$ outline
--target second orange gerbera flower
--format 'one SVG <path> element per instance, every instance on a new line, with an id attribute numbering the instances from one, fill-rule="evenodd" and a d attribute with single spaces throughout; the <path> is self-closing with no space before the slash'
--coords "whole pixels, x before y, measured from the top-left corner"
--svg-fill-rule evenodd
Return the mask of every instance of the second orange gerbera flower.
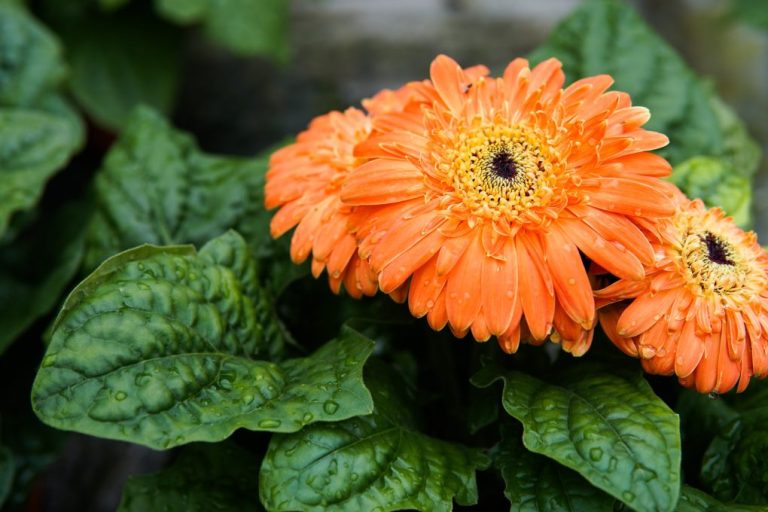
<path id="1" fill-rule="evenodd" d="M 471 76 L 449 57 L 439 56 L 431 65 L 431 81 L 413 87 L 423 103 L 422 109 L 384 114 L 375 120 L 378 132 L 356 147 L 355 155 L 367 161 L 348 176 L 340 191 L 343 203 L 358 208 L 349 220 L 360 242 L 360 256 L 370 262 L 383 292 L 392 292 L 410 280 L 409 305 L 414 316 L 426 316 L 432 327 L 441 330 L 447 323 L 458 337 L 470 332 L 480 341 L 496 334 L 503 349 L 516 351 L 523 331 L 537 342 L 550 336 L 577 356 L 588 350 L 595 322 L 595 305 L 590 284 L 580 253 L 620 277 L 643 278 L 643 265 L 653 262 L 653 249 L 635 222 L 639 218 L 651 219 L 672 214 L 674 206 L 657 179 L 670 173 L 667 161 L 647 151 L 666 145 L 666 136 L 640 128 L 650 118 L 647 109 L 632 106 L 628 94 L 606 91 L 613 81 L 607 75 L 580 80 L 563 90 L 564 76 L 559 62 L 552 58 L 531 70 L 524 59 L 513 60 L 500 79 Z"/>
<path id="2" fill-rule="evenodd" d="M 683 384 L 703 392 L 726 392 L 738 384 L 739 391 L 745 389 L 751 376 L 768 376 L 768 257 L 753 233 L 745 233 L 717 208 L 707 210 L 700 200 L 690 201 L 679 195 L 679 209 L 675 216 L 661 221 L 652 228 L 659 238 L 653 241 L 657 259 L 647 270 L 647 277 L 639 282 L 622 279 L 595 293 L 600 303 L 610 304 L 601 310 L 601 322 L 609 338 L 627 354 L 640 358 L 645 369 L 651 373 L 666 375 L 676 374 Z"/>

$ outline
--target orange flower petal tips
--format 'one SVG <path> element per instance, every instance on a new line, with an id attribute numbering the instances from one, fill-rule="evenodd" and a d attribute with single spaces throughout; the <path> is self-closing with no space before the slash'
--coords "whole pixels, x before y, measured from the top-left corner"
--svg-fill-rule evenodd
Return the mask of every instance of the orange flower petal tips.
<path id="1" fill-rule="evenodd" d="M 606 91 L 613 81 L 607 75 L 580 80 L 563 89 L 565 78 L 558 60 L 550 59 L 530 69 L 526 60 L 514 59 L 499 78 L 488 77 L 484 68 L 462 69 L 455 61 L 441 54 L 431 63 L 431 81 L 411 84 L 412 106 L 389 111 L 374 119 L 375 133 L 355 148 L 355 156 L 365 162 L 347 175 L 340 192 L 341 202 L 359 211 L 350 217 L 350 226 L 358 240 L 362 257 L 367 258 L 382 290 L 389 293 L 410 280 L 408 304 L 415 317 L 425 316 L 435 329 L 448 325 L 454 333 L 471 333 L 480 342 L 495 335 L 504 351 L 515 352 L 521 340 L 539 342 L 549 338 L 576 356 L 588 350 L 596 321 L 595 303 L 582 254 L 621 277 L 643 279 L 644 265 L 653 261 L 653 251 L 641 226 L 674 213 L 675 206 L 668 188 L 659 179 L 672 171 L 665 160 L 648 152 L 666 145 L 667 137 L 640 128 L 650 118 L 647 109 L 632 106 L 628 94 Z"/>
<path id="2" fill-rule="evenodd" d="M 680 196 L 678 210 L 674 217 L 658 221 L 658 240 L 653 242 L 657 260 L 646 269 L 646 277 L 640 282 L 619 281 L 595 293 L 599 301 L 611 304 L 601 311 L 600 320 L 608 336 L 623 351 L 642 360 L 643 367 L 650 373 L 667 375 L 676 374 L 684 386 L 696 388 L 700 392 L 725 392 L 738 385 L 738 391 L 744 390 L 752 376 L 763 377 L 768 373 L 768 256 L 758 244 L 754 233 L 745 233 L 717 208 L 707 210 L 700 200 L 689 201 Z"/>

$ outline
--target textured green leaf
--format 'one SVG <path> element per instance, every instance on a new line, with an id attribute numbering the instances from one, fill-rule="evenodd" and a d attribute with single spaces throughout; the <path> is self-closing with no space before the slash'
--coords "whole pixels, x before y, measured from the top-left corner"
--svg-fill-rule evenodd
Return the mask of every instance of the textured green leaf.
<path id="1" fill-rule="evenodd" d="M 768 447 L 768 407 L 763 407 L 746 412 L 729 424 L 712 442 L 704 454 L 701 472 L 701 479 L 711 490 L 715 497 L 724 501 L 732 501 L 748 504 L 766 504 L 768 500 L 768 461 L 764 455 Z"/>
<path id="2" fill-rule="evenodd" d="M 89 115 L 100 124 L 110 128 L 122 127 L 136 106 L 143 104 L 168 113 L 174 106 L 180 73 L 180 36 L 175 28 L 132 7 L 112 14 L 93 13 L 75 18 L 62 26 L 61 33 L 67 47 L 72 69 L 70 79 L 71 89 L 76 99 Z"/>
<path id="3" fill-rule="evenodd" d="M 375 410 L 373 414 L 331 424 L 314 424 L 295 434 L 273 436 L 259 475 L 261 501 L 269 511 L 386 511 L 408 509 L 431 511 L 451 511 L 453 500 L 462 505 L 471 505 L 477 502 L 475 471 L 487 467 L 489 460 L 479 451 L 429 437 L 415 430 L 411 406 L 403 395 L 402 384 L 385 377 L 380 368 L 366 367 L 366 382 L 374 398 Z"/>
<path id="4" fill-rule="evenodd" d="M 58 208 L 43 216 L 18 236 L 10 245 L 0 246 L 0 354 L 33 322 L 56 306 L 67 284 L 76 274 L 82 259 L 84 244 L 84 226 L 87 222 L 88 210 L 83 204 L 73 202 Z"/>
<path id="5" fill-rule="evenodd" d="M 498 378 L 487 374 L 473 377 L 474 384 L 484 387 L 501 378 L 504 382 L 502 401 L 504 409 L 524 425 L 523 443 L 529 450 L 546 456 L 578 472 L 594 485 L 639 511 L 672 511 L 677 503 L 681 481 L 679 418 L 653 392 L 641 375 L 633 372 L 615 373 L 602 366 L 584 363 L 573 369 L 562 373 L 557 384 L 551 384 L 520 372 L 511 372 Z"/>
<path id="6" fill-rule="evenodd" d="M 45 94 L 59 85 L 64 76 L 65 69 L 61 59 L 61 46 L 48 30 L 29 15 L 23 7 L 9 4 L 0 4 L 0 79 L 0 106 L 32 107 Z"/>
<path id="7" fill-rule="evenodd" d="M 182 24 L 201 23 L 204 29 L 211 39 L 234 52 L 243 55 L 263 55 L 283 60 L 287 57 L 288 52 L 287 37 L 289 2 L 285 0 L 156 0 L 156 7 L 160 14 L 173 21 Z"/>
<path id="8" fill-rule="evenodd" d="M 733 504 L 725 504 L 697 489 L 684 485 L 681 490 L 680 500 L 676 512 L 765 512 L 765 507 Z"/>
<path id="9" fill-rule="evenodd" d="M 212 445 L 191 445 L 185 448 L 171 467 L 158 473 L 130 477 L 124 489 L 118 512 L 142 512 L 168 510 L 191 512 L 228 511 L 235 512 L 263 510 L 259 502 L 258 490 L 252 479 L 259 471 L 259 461 L 249 452 L 229 443 L 220 443 Z"/>
<path id="10" fill-rule="evenodd" d="M 588 0 L 553 30 L 547 42 L 530 56 L 534 63 L 554 55 L 562 61 L 569 80 L 605 73 L 610 74 L 615 80 L 616 88 L 630 93 L 635 104 L 648 107 L 653 116 L 647 128 L 665 133 L 670 139 L 670 145 L 659 151 L 675 165 L 695 156 L 702 155 L 728 158 L 732 155 L 755 150 L 754 143 L 747 137 L 743 126 L 714 95 L 708 86 L 695 76 L 673 49 L 651 30 L 626 2 L 618 0 Z M 757 167 L 742 168 L 745 175 L 752 175 Z M 743 138 L 733 138 L 734 131 L 745 133 Z"/>
<path id="11" fill-rule="evenodd" d="M 613 512 L 615 499 L 591 485 L 577 473 L 558 464 L 550 459 L 530 452 L 522 445 L 518 429 L 505 426 L 502 430 L 502 439 L 494 458 L 495 466 L 499 469 L 506 484 L 505 494 L 511 503 L 511 512 L 578 512 L 582 511 L 599 512 Z"/>
<path id="12" fill-rule="evenodd" d="M 725 159 L 716 157 L 693 157 L 675 167 L 670 180 L 683 190 L 690 197 L 701 198 L 708 207 L 720 206 L 740 226 L 744 228 L 750 227 L 752 223 L 751 205 L 752 193 L 751 183 L 749 179 L 736 173 L 733 167 Z"/>
<path id="13" fill-rule="evenodd" d="M 33 409 L 45 423 L 58 428 L 164 448 L 195 441 L 214 441 L 226 438 L 237 428 L 291 433 L 314 421 L 336 421 L 372 411 L 372 401 L 362 382 L 362 366 L 372 349 L 372 342 L 350 332 L 323 347 L 309 357 L 276 363 L 259 359 L 279 355 L 284 340 L 264 291 L 256 284 L 257 265 L 243 239 L 232 231 L 208 243 L 198 254 L 191 246 L 152 247 L 143 245 L 109 259 L 71 293 L 54 324 L 52 339 L 32 389 Z"/>
<path id="14" fill-rule="evenodd" d="M 12 452 L 6 446 L 0 446 L 0 507 L 2 507 L 10 493 L 15 471 L 15 466 Z"/>
<path id="15" fill-rule="evenodd" d="M 0 109 L 0 189 L 0 236 L 4 232 L 13 213 L 33 206 L 40 198 L 44 185 L 51 176 L 68 161 L 72 153 L 79 143 L 78 134 L 72 130 L 72 124 L 62 117 L 38 111 L 15 109 Z"/>

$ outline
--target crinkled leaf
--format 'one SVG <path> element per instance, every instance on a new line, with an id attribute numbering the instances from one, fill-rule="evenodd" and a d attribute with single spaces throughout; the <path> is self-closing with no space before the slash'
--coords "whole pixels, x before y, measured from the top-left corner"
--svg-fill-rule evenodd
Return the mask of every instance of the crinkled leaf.
<path id="1" fill-rule="evenodd" d="M 504 425 L 502 429 L 502 438 L 494 457 L 494 464 L 500 471 L 506 485 L 505 494 L 511 503 L 511 512 L 578 512 L 582 511 L 599 512 L 613 512 L 615 499 L 594 487 L 577 473 L 549 459 L 526 450 L 522 444 L 518 430 Z"/>
<path id="2" fill-rule="evenodd" d="M 606 73 L 615 78 L 615 88 L 630 93 L 634 104 L 648 107 L 653 116 L 646 127 L 667 134 L 670 139 L 670 145 L 659 151 L 675 165 L 697 155 L 703 155 L 730 158 L 743 152 L 755 151 L 754 143 L 747 136 L 743 126 L 714 95 L 708 86 L 698 79 L 671 47 L 649 28 L 635 11 L 626 2 L 618 0 L 588 0 L 553 30 L 547 42 L 531 55 L 531 60 L 536 62 L 554 56 L 562 61 L 569 80 Z M 745 175 L 753 175 L 756 166 L 741 169 Z M 733 137 L 736 132 L 742 133 L 743 137 Z"/>
<path id="3" fill-rule="evenodd" d="M 524 425 L 523 443 L 529 450 L 549 457 L 578 472 L 594 485 L 639 511 L 672 511 L 677 503 L 681 480 L 679 418 L 653 392 L 641 375 L 633 372 L 612 372 L 607 367 L 583 363 L 572 370 L 562 373 L 557 384 L 551 384 L 521 372 L 511 372 L 499 377 L 487 373 L 475 375 L 474 384 L 484 387 L 499 379 L 505 381 L 501 404 L 508 413 Z"/>
<path id="4" fill-rule="evenodd" d="M 74 131 L 71 122 L 63 117 L 39 111 L 16 109 L 0 109 L 0 188 L 0 236 L 6 230 L 11 215 L 17 211 L 29 208 L 39 200 L 44 186 L 48 179 L 67 162 L 80 142 L 78 133 Z"/>
<path id="5" fill-rule="evenodd" d="M 429 437 L 415 430 L 411 405 L 402 396 L 402 384 L 384 377 L 380 369 L 368 367 L 366 371 L 366 382 L 374 398 L 375 410 L 373 414 L 331 424 L 314 424 L 295 434 L 273 436 L 260 472 L 259 485 L 262 502 L 269 511 L 356 511 L 369 510 L 386 511 L 408 509 L 431 511 L 451 511 L 453 500 L 462 505 L 471 505 L 477 502 L 475 471 L 487 467 L 488 458 L 477 450 Z"/>
<path id="6" fill-rule="evenodd" d="M 184 24 L 200 23 L 210 38 L 233 52 L 244 55 L 264 55 L 284 61 L 288 53 L 287 37 L 289 2 L 282 0 L 155 0 L 156 6 L 160 14 L 177 23 Z"/>
<path id="7" fill-rule="evenodd" d="M 725 159 L 716 157 L 694 157 L 676 166 L 670 180 L 683 190 L 688 196 L 702 199 L 708 207 L 720 206 L 740 226 L 747 228 L 752 224 L 751 204 L 752 194 L 752 187 L 749 179 L 736 173 L 734 168 Z"/>
<path id="8" fill-rule="evenodd" d="M 84 226 L 87 222 L 89 210 L 84 204 L 74 202 L 64 205 L 39 218 L 34 224 L 17 236 L 13 243 L 0 247 L 0 354 L 27 328 L 36 320 L 56 306 L 66 285 L 76 274 L 82 259 L 84 244 Z"/>
<path id="9" fill-rule="evenodd" d="M 15 471 L 15 466 L 12 451 L 6 447 L 0 445 L 0 507 L 2 507 L 10 493 Z"/>
<path id="10" fill-rule="evenodd" d="M 262 510 L 253 480 L 259 469 L 259 461 L 249 452 L 228 442 L 210 445 L 196 444 L 185 448 L 171 467 L 158 473 L 130 477 L 124 488 L 118 512 L 141 512 L 167 510 L 176 510 L 188 512 L 230 511 L 234 512 Z"/>
<path id="11" fill-rule="evenodd" d="M 232 231 L 207 244 L 198 254 L 191 246 L 152 247 L 143 245 L 109 259 L 71 293 L 54 324 L 53 337 L 32 389 L 33 409 L 45 423 L 58 428 L 164 448 L 195 441 L 217 441 L 225 438 L 238 428 L 292 433 L 312 421 L 335 421 L 372 411 L 372 401 L 362 381 L 362 367 L 374 344 L 350 332 L 306 358 L 275 363 L 259 359 L 278 355 L 284 341 L 265 293 L 256 283 L 257 267 L 249 249 L 241 237 Z"/>
<path id="12" fill-rule="evenodd" d="M 725 504 L 697 489 L 684 485 L 681 490 L 680 500 L 676 512 L 765 512 L 765 507 L 733 504 Z"/>
<path id="13" fill-rule="evenodd" d="M 144 104 L 168 113 L 174 106 L 180 73 L 180 36 L 174 27 L 131 7 L 112 14 L 98 13 L 77 17 L 62 26 L 61 33 L 66 44 L 71 64 L 71 89 L 76 99 L 89 115 L 100 124 L 113 129 L 122 127 L 138 104 Z"/>
<path id="14" fill-rule="evenodd" d="M 763 407 L 746 412 L 732 422 L 712 442 L 704 454 L 701 472 L 701 478 L 708 486 L 716 498 L 723 500 L 756 505 L 768 503 L 768 461 L 764 455 L 768 447 L 768 407 Z"/>
<path id="15" fill-rule="evenodd" d="M 0 3 L 0 78 L 0 106 L 30 107 L 36 104 L 40 98 L 58 85 L 64 77 L 65 68 L 62 62 L 60 44 L 46 28 L 29 15 L 23 7 L 6 3 Z"/>
<path id="16" fill-rule="evenodd" d="M 191 136 L 170 127 L 166 121 L 150 109 L 140 108 L 135 111 L 118 141 L 109 152 L 96 179 L 98 210 L 89 232 L 85 266 L 90 269 L 112 254 L 143 243 L 160 244 L 190 243 L 199 245 L 230 228 L 236 228 L 255 250 L 258 259 L 271 262 L 265 272 L 278 289 L 298 274 L 297 267 L 289 261 L 287 244 L 273 242 L 269 232 L 270 214 L 263 208 L 263 187 L 267 161 L 264 157 L 249 159 L 213 156 L 200 152 Z"/>

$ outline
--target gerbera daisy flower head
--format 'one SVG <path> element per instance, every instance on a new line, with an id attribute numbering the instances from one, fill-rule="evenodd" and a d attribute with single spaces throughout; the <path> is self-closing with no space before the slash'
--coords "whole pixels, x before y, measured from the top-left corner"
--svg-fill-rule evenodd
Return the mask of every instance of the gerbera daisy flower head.
<path id="1" fill-rule="evenodd" d="M 738 384 L 739 392 L 746 388 L 751 376 L 764 377 L 768 372 L 768 257 L 753 233 L 741 231 L 719 208 L 707 209 L 699 198 L 691 201 L 681 196 L 677 199 L 678 211 L 673 217 L 658 221 L 652 241 L 656 255 L 654 263 L 646 269 L 646 277 L 639 281 L 621 279 L 596 293 L 599 305 L 610 304 L 601 310 L 600 320 L 610 339 L 627 354 L 640 358 L 645 369 L 650 373 L 666 375 L 676 374 L 684 386 L 696 388 L 700 392 L 726 392 Z"/>
<path id="2" fill-rule="evenodd" d="M 266 176 L 265 205 L 267 209 L 280 207 L 270 223 L 271 233 L 275 239 L 296 226 L 291 242 L 291 259 L 299 264 L 312 255 L 312 273 L 316 278 L 327 268 L 330 288 L 338 294 L 343 282 L 348 294 L 356 298 L 377 293 L 376 277 L 366 260 L 358 257 L 355 238 L 348 233 L 347 224 L 351 208 L 339 200 L 340 187 L 349 172 L 365 160 L 354 154 L 354 147 L 368 138 L 375 129 L 375 117 L 387 113 L 419 110 L 420 96 L 415 91 L 415 82 L 394 90 L 382 90 L 371 98 L 363 100 L 364 111 L 352 107 L 342 112 L 334 111 L 314 119 L 306 130 L 298 135 L 296 142 L 273 153 Z M 471 76 L 482 76 L 489 71 L 483 66 L 476 66 L 465 70 Z M 389 293 L 397 300 L 404 300 L 405 288 Z"/>
<path id="3" fill-rule="evenodd" d="M 669 163 L 649 151 L 666 145 L 667 137 L 641 128 L 650 116 L 646 109 L 632 106 L 628 94 L 607 91 L 613 81 L 606 75 L 579 80 L 563 90 L 564 78 L 560 63 L 553 58 L 531 69 L 523 58 L 511 62 L 500 79 L 469 75 L 451 58 L 439 55 L 430 66 L 431 81 L 413 85 L 422 100 L 420 108 L 383 114 L 377 122 L 380 129 L 355 149 L 355 154 L 367 161 L 349 175 L 342 187 L 341 201 L 358 209 L 349 219 L 360 242 L 360 257 L 368 258 L 382 290 L 388 293 L 410 282 L 408 302 L 414 316 L 426 316 L 433 329 L 448 325 L 458 337 L 471 331 L 477 341 L 496 335 L 504 351 L 515 352 L 523 333 L 537 343 L 550 337 L 578 356 L 588 349 L 596 320 L 593 294 L 581 255 L 585 255 L 618 276 L 638 279 L 643 276 L 643 264 L 653 262 L 653 250 L 635 221 L 670 215 L 675 206 L 658 178 L 670 174 Z"/>

